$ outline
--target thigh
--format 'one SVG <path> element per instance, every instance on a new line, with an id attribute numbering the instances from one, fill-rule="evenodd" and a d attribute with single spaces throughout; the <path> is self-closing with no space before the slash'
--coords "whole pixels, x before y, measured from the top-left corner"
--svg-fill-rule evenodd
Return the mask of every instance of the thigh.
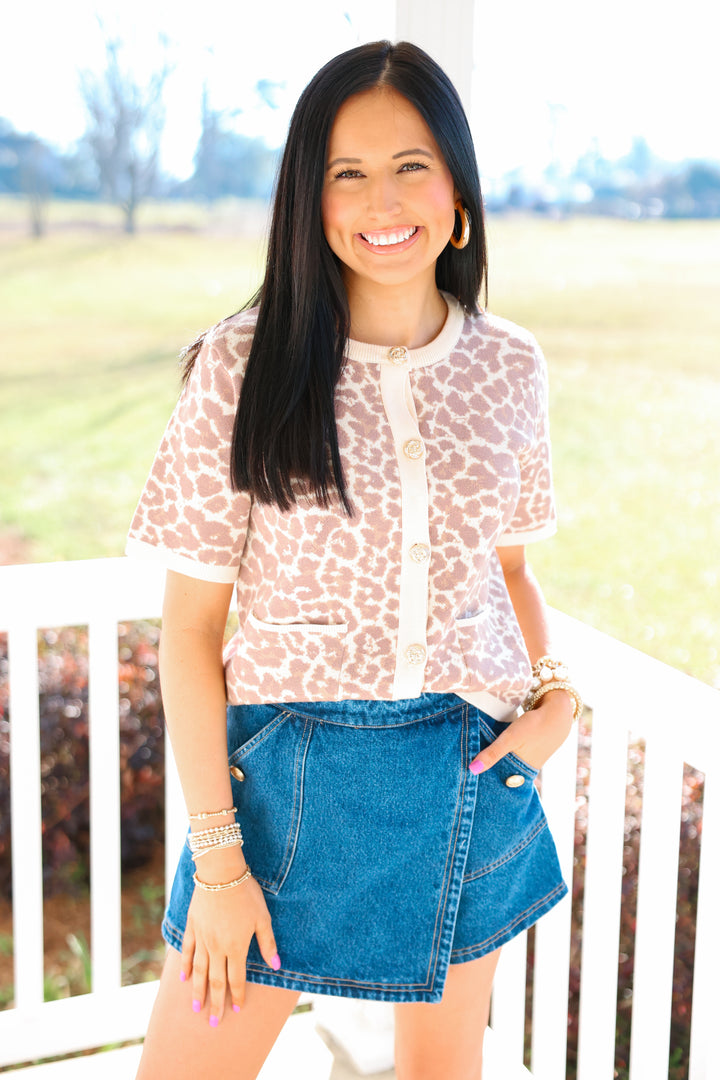
<path id="1" fill-rule="evenodd" d="M 483 1039 L 488 1020 L 493 979 L 500 953 L 498 949 L 478 959 L 449 966 L 442 1000 L 438 1003 L 400 1003 L 395 1006 L 395 1049 L 397 1080 L 481 1080 Z"/>
<path id="2" fill-rule="evenodd" d="M 170 1076 L 175 1080 L 204 1080 L 206 1076 L 231 1077 L 235 1080 L 254 1080 L 299 997 L 299 992 L 247 982 L 245 1004 L 239 1012 L 233 1013 L 228 995 L 224 1017 L 215 1029 L 209 1026 L 209 1002 L 199 1014 L 192 1011 L 192 991 L 190 982 L 180 983 L 180 953 L 173 948 L 169 948 L 143 1050 L 143 1054 L 136 1080 L 163 1080 Z"/>

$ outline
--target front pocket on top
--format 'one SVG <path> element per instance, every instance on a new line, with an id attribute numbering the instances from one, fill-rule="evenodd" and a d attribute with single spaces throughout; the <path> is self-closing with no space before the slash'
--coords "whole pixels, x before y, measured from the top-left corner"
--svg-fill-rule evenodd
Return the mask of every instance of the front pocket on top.
<path id="1" fill-rule="evenodd" d="M 265 890 L 275 894 L 279 891 L 289 872 L 297 844 L 302 815 L 305 762 L 314 722 L 310 719 L 283 711 L 229 756 L 229 766 L 242 772 L 244 779 L 240 780 L 231 772 L 232 792 L 244 838 L 243 852 L 254 876 Z"/>
<path id="2" fill-rule="evenodd" d="M 250 613 L 225 650 L 226 676 L 229 686 L 242 688 L 244 700 L 254 702 L 288 702 L 312 700 L 334 700 L 338 693 L 348 626 L 344 623 L 267 622 Z"/>

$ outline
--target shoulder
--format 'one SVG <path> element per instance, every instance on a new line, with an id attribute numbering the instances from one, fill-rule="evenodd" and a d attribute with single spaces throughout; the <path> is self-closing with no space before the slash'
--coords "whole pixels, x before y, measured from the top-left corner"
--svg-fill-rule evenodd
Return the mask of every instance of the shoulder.
<path id="1" fill-rule="evenodd" d="M 534 335 L 527 329 L 488 311 L 480 311 L 477 315 L 467 314 L 459 344 L 471 350 L 475 347 L 490 346 L 507 355 L 515 354 L 519 356 L 534 357 L 542 353 Z"/>
<path id="2" fill-rule="evenodd" d="M 241 311 L 217 323 L 206 332 L 198 360 L 207 364 L 221 366 L 231 375 L 241 375 L 247 361 L 255 330 L 258 309 L 256 307 Z"/>
<path id="3" fill-rule="evenodd" d="M 478 315 L 466 314 L 463 329 L 456 347 L 456 351 L 472 373 L 475 382 L 484 387 L 495 385 L 494 393 L 503 392 L 506 384 L 516 387 L 518 392 L 526 401 L 534 403 L 533 408 L 538 409 L 545 394 L 547 379 L 546 363 L 541 349 L 533 333 L 517 324 L 486 311 L 481 311 Z"/>

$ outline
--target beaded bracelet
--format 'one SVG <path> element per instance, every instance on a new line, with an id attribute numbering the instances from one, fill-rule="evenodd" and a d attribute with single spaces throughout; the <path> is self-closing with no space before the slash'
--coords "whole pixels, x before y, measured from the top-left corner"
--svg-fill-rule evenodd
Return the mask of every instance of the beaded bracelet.
<path id="1" fill-rule="evenodd" d="M 228 840 L 236 841 L 242 844 L 243 840 L 239 823 L 234 823 L 188 834 L 187 841 L 190 850 L 194 853 L 201 850 L 219 846 Z"/>
<path id="2" fill-rule="evenodd" d="M 227 848 L 238 846 L 243 846 L 243 840 L 231 839 L 231 838 L 225 841 L 219 842 L 214 845 L 206 847 L 202 850 L 193 852 L 191 856 L 194 862 L 195 862 L 204 855 L 210 852 Z"/>
<path id="3" fill-rule="evenodd" d="M 226 815 L 237 812 L 237 808 L 233 805 L 231 808 L 210 812 L 200 812 L 196 814 L 189 814 L 189 820 L 205 820 L 209 818 Z"/>
<path id="4" fill-rule="evenodd" d="M 573 700 L 574 707 L 573 720 L 577 720 L 583 711 L 583 703 L 580 695 L 569 680 L 569 672 L 565 663 L 546 655 L 540 658 L 532 667 L 532 680 L 531 687 L 523 703 L 523 710 L 530 711 L 550 691 L 558 689 L 565 690 Z"/>
<path id="5" fill-rule="evenodd" d="M 236 887 L 252 876 L 251 870 L 248 866 L 240 877 L 229 882 L 225 883 L 210 884 L 201 881 L 198 877 L 196 871 L 193 875 L 193 880 L 196 885 L 204 891 L 213 892 L 221 891 Z"/>

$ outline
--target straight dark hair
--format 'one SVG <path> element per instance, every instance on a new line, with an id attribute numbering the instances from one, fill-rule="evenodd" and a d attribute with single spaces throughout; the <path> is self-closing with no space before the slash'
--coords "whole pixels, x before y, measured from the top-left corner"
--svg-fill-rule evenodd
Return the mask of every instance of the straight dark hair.
<path id="1" fill-rule="evenodd" d="M 334 57 L 317 73 L 301 95 L 293 114 L 277 178 L 264 282 L 245 308 L 259 304 L 257 323 L 245 373 L 233 431 L 231 477 L 235 489 L 249 491 L 256 500 L 288 510 L 302 492 L 326 508 L 337 497 L 349 516 L 353 513 L 340 459 L 333 395 L 341 373 L 350 317 L 341 264 L 329 247 L 323 231 L 321 204 L 329 136 L 338 110 L 348 97 L 380 86 L 392 87 L 420 112 L 441 151 L 473 224 L 467 247 L 458 251 L 449 242 L 436 261 L 436 284 L 455 297 L 468 313 L 478 313 L 477 300 L 484 286 L 487 297 L 487 254 L 481 191 L 472 137 L 462 103 L 448 76 L 428 54 L 412 43 L 381 41 L 360 46 Z M 202 336 L 184 352 L 184 375 L 187 379 L 202 342 Z"/>

